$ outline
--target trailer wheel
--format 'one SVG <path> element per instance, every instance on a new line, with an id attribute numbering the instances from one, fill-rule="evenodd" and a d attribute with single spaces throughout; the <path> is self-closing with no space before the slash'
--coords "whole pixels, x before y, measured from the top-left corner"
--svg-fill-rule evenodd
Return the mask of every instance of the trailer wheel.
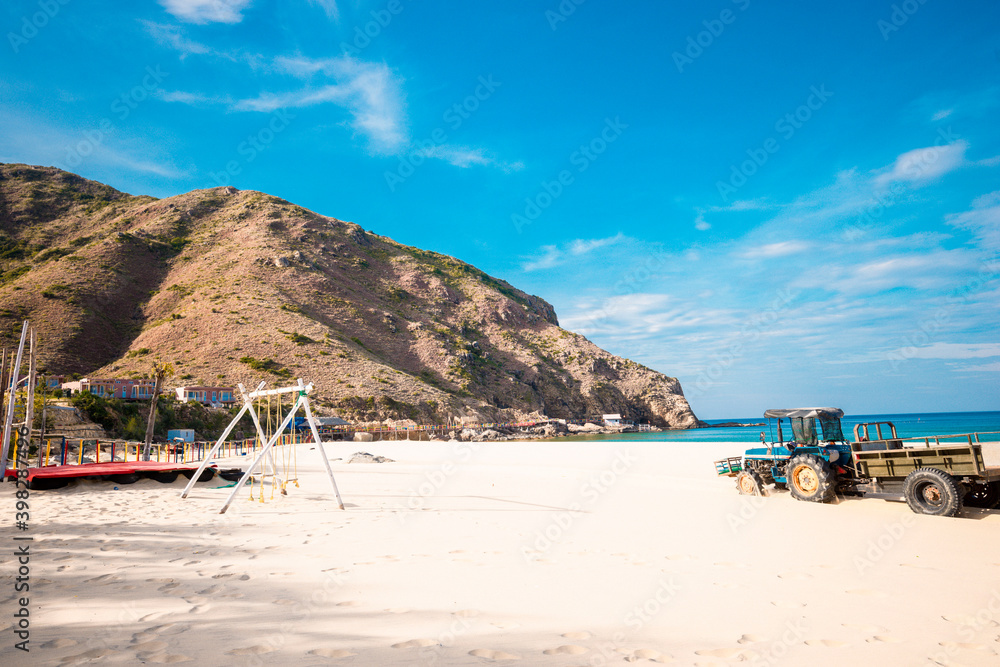
<path id="1" fill-rule="evenodd" d="M 833 499 L 835 493 L 834 474 L 830 467 L 828 462 L 815 455 L 803 454 L 789 460 L 786 470 L 787 487 L 792 495 L 796 500 L 825 503 Z"/>
<path id="2" fill-rule="evenodd" d="M 1000 504 L 1000 482 L 995 481 L 974 485 L 968 493 L 964 496 L 963 501 L 964 506 L 988 509 L 996 509 Z"/>
<path id="3" fill-rule="evenodd" d="M 922 514 L 953 517 L 960 513 L 962 506 L 962 497 L 952 476 L 940 470 L 932 468 L 921 468 L 909 473 L 904 482 L 904 494 L 907 504 L 913 512 Z"/>
<path id="4" fill-rule="evenodd" d="M 738 473 L 736 477 L 737 489 L 741 495 L 758 496 L 764 495 L 763 488 L 764 488 L 761 476 L 756 471 L 748 470 L 743 470 Z"/>

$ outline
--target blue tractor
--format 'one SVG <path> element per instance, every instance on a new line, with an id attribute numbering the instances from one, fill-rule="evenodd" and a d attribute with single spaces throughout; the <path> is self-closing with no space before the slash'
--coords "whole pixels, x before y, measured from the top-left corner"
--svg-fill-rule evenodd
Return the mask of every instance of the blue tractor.
<path id="1" fill-rule="evenodd" d="M 765 412 L 771 437 L 769 441 L 761 432 L 762 447 L 748 449 L 745 453 L 742 468 L 737 475 L 737 486 L 742 494 L 761 495 L 765 486 L 771 484 L 781 488 L 787 487 L 792 496 L 799 500 L 818 502 L 827 502 L 833 499 L 837 489 L 837 461 L 851 461 L 851 448 L 843 434 L 840 421 L 844 414 L 839 408 L 800 408 L 796 409 L 772 409 Z"/>
<path id="2" fill-rule="evenodd" d="M 718 474 L 736 477 L 738 491 L 745 495 L 764 495 L 767 486 L 786 488 L 794 499 L 822 503 L 831 501 L 839 494 L 906 502 L 915 513 L 956 517 L 964 506 L 991 509 L 1000 506 L 1000 469 L 989 464 L 983 454 L 983 443 L 996 439 L 1000 433 L 978 433 L 910 438 L 899 438 L 892 422 L 861 423 L 855 426 L 853 441 L 846 441 L 841 426 L 842 410 L 834 408 L 767 409 L 770 439 L 761 432 L 761 446 L 747 449 L 743 457 L 734 457 L 714 462 Z"/>

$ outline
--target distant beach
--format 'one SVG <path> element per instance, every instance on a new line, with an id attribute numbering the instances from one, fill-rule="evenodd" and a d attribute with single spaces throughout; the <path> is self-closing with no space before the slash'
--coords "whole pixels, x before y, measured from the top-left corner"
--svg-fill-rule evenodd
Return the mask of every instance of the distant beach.
<path id="1" fill-rule="evenodd" d="M 859 423 L 882 421 L 891 421 L 896 426 L 899 437 L 903 438 L 978 432 L 1000 432 L 1000 411 L 985 412 L 959 412 L 858 415 L 847 414 L 842 421 L 845 436 L 851 439 L 854 426 Z M 641 442 L 651 441 L 708 442 L 759 442 L 761 432 L 766 433 L 768 438 L 772 437 L 766 425 L 762 427 L 724 427 L 639 433 L 630 433 L 619 435 L 569 436 L 563 439 L 580 441 L 623 440 Z M 731 419 L 703 420 L 710 424 L 736 422 L 749 424 L 767 422 L 762 416 Z"/>

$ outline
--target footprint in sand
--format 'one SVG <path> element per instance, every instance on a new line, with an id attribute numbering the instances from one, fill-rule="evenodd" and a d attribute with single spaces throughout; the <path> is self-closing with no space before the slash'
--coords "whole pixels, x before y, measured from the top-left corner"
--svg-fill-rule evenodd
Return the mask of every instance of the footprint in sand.
<path id="1" fill-rule="evenodd" d="M 197 605 L 188 610 L 188 613 L 197 615 L 207 613 L 211 609 L 210 605 Z"/>
<path id="2" fill-rule="evenodd" d="M 671 655 L 662 653 L 654 649 L 639 649 L 634 651 L 623 659 L 627 662 L 636 662 L 640 660 L 647 660 L 658 663 L 669 663 L 675 661 Z"/>
<path id="3" fill-rule="evenodd" d="M 77 661 L 82 663 L 101 660 L 106 661 L 119 661 L 115 659 L 126 655 L 121 652 L 105 648 L 95 648 L 76 655 L 66 656 L 59 661 L 64 664 Z"/>
<path id="4" fill-rule="evenodd" d="M 333 659 L 338 659 L 350 657 L 357 655 L 356 653 L 346 649 L 315 649 L 308 652 L 311 655 Z"/>
<path id="5" fill-rule="evenodd" d="M 543 650 L 543 655 L 581 655 L 586 653 L 590 650 L 585 647 L 577 645 L 562 645 L 555 648 Z"/>
<path id="6" fill-rule="evenodd" d="M 939 645 L 946 648 L 954 650 L 955 649 L 960 649 L 982 651 L 991 651 L 991 649 L 984 644 L 953 642 L 948 641 L 944 642 L 940 642 Z"/>
<path id="7" fill-rule="evenodd" d="M 744 644 L 764 642 L 768 641 L 768 638 L 760 635 L 752 634 L 745 634 L 736 642 L 740 644 Z"/>
<path id="8" fill-rule="evenodd" d="M 904 639 L 893 636 L 887 635 L 876 635 L 866 640 L 869 643 L 902 643 Z"/>
<path id="9" fill-rule="evenodd" d="M 475 649 L 469 652 L 469 655 L 494 661 L 506 661 L 521 660 L 520 656 L 502 651 L 487 649 Z"/>
<path id="10" fill-rule="evenodd" d="M 272 605 L 273 604 L 284 606 L 291 606 L 297 604 L 297 600 L 287 599 L 282 599 L 277 599 L 272 601 Z"/>
<path id="11" fill-rule="evenodd" d="M 392 648 L 400 649 L 417 648 L 424 648 L 440 644 L 436 640 L 428 639 L 414 639 L 398 643 L 392 645 Z"/>
<path id="12" fill-rule="evenodd" d="M 849 646 L 846 642 L 836 640 L 824 639 L 810 639 L 803 642 L 809 646 L 816 647 L 839 648 Z"/>
<path id="13" fill-rule="evenodd" d="M 273 647 L 261 645 L 254 645 L 254 646 L 239 648 L 234 648 L 227 652 L 228 655 L 240 656 L 249 655 L 260 655 L 272 652 L 275 650 Z"/>
<path id="14" fill-rule="evenodd" d="M 991 620 L 985 623 L 981 620 L 973 616 L 965 614 L 954 615 L 942 616 L 943 619 L 949 622 L 964 625 L 971 625 L 975 626 L 986 625 L 994 627 L 998 627 L 1000 624 L 993 620 Z"/>
<path id="15" fill-rule="evenodd" d="M 214 585 L 210 587 L 197 592 L 200 595 L 205 595 L 210 596 L 222 591 L 223 587 L 219 585 Z"/>
<path id="16" fill-rule="evenodd" d="M 409 608 L 399 607 L 401 608 L 390 608 L 384 609 L 385 612 L 393 614 L 404 614 L 413 611 Z"/>
<path id="17" fill-rule="evenodd" d="M 75 640 L 64 638 L 60 638 L 51 640 L 41 645 L 41 648 L 45 649 L 60 648 L 66 648 L 78 644 Z"/>
<path id="18" fill-rule="evenodd" d="M 155 613 L 148 614 L 140 618 L 139 622 L 145 623 L 154 621 L 169 615 L 169 612 L 153 612 Z"/>
<path id="19" fill-rule="evenodd" d="M 190 626 L 171 623 L 155 626 L 146 630 L 146 632 L 161 636 L 166 636 L 180 634 L 190 629 Z"/>
<path id="20" fill-rule="evenodd" d="M 138 653 L 158 653 L 164 651 L 168 646 L 167 642 L 156 640 L 151 640 L 133 644 L 130 648 Z"/>
<path id="21" fill-rule="evenodd" d="M 340 602 L 335 605 L 341 607 L 358 607 L 362 606 L 362 603 L 358 601 L 343 601 L 345 602 Z"/>
<path id="22" fill-rule="evenodd" d="M 591 633 L 586 631 L 580 632 L 568 632 L 561 635 L 564 638 L 574 640 L 587 640 L 592 637 Z"/>

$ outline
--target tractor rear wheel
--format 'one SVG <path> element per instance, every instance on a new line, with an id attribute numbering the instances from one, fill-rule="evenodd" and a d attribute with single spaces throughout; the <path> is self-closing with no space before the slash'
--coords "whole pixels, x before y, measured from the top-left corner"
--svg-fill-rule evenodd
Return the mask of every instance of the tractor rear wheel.
<path id="1" fill-rule="evenodd" d="M 835 494 L 834 474 L 828 462 L 818 456 L 810 454 L 803 454 L 791 458 L 787 464 L 786 473 L 787 486 L 792 496 L 797 500 L 823 503 L 831 501 Z"/>
<path id="2" fill-rule="evenodd" d="M 738 490 L 741 495 L 760 496 L 764 496 L 764 486 L 760 474 L 752 470 L 741 470 L 736 477 L 736 482 Z"/>
<path id="3" fill-rule="evenodd" d="M 907 504 L 913 512 L 922 514 L 953 517 L 960 513 L 962 506 L 962 496 L 952 476 L 940 470 L 933 468 L 921 468 L 909 473 L 904 482 L 904 494 Z"/>

